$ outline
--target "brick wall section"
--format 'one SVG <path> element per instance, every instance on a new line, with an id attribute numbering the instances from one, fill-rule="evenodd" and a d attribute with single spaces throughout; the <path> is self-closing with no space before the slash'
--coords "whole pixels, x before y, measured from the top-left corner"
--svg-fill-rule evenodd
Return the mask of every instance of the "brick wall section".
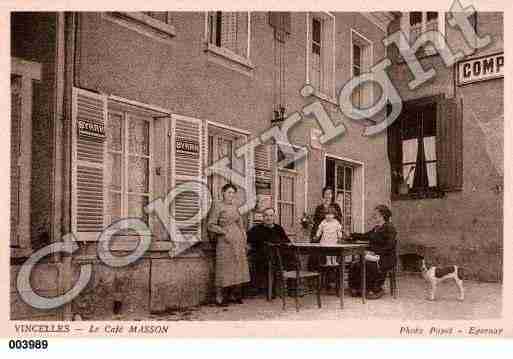
<path id="1" fill-rule="evenodd" d="M 503 178 L 496 168 L 496 163 L 501 163 L 503 158 L 497 159 L 487 149 L 486 137 L 479 123 L 483 124 L 494 123 L 490 138 L 499 142 L 502 150 L 503 135 L 503 120 L 493 121 L 503 115 L 503 79 L 497 79 L 459 87 L 455 85 L 453 74 L 455 67 L 446 68 L 439 56 L 425 57 L 421 62 L 425 70 L 433 66 L 438 76 L 412 91 L 408 89 L 407 83 L 413 78 L 405 64 L 397 64 L 391 74 L 394 82 L 401 94 L 403 100 L 407 100 L 442 93 L 449 97 L 463 97 L 463 191 L 450 193 L 444 199 L 412 200 L 393 201 L 394 223 L 397 227 L 402 242 L 406 244 L 414 243 L 432 248 L 433 258 L 427 259 L 433 264 L 456 264 L 467 269 L 471 278 L 486 281 L 502 281 L 503 225 L 503 192 L 496 192 L 496 185 L 503 185 Z M 468 57 L 474 57 L 503 51 L 503 30 L 502 13 L 481 13 L 478 17 L 478 35 L 491 34 L 492 44 Z M 464 45 L 461 35 L 447 25 L 447 38 L 454 51 Z M 397 28 L 397 23 L 391 25 L 391 29 Z"/>

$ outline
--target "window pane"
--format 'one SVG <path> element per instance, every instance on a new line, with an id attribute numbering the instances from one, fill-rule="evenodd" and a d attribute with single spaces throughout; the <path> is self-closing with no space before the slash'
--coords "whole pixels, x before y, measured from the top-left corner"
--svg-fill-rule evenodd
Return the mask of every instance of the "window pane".
<path id="1" fill-rule="evenodd" d="M 284 176 L 280 176 L 280 187 L 281 191 L 280 198 L 281 200 L 289 202 L 293 202 L 294 198 L 294 182 L 293 178 Z"/>
<path id="2" fill-rule="evenodd" d="M 351 167 L 345 167 L 345 187 L 346 191 L 350 191 L 352 187 L 352 173 L 353 171 Z"/>
<path id="3" fill-rule="evenodd" d="M 438 17 L 438 12 L 427 12 L 427 21 L 434 20 L 436 20 Z"/>
<path id="4" fill-rule="evenodd" d="M 149 155 L 149 123 L 144 120 L 131 117 L 129 121 L 129 152 L 136 154 Z"/>
<path id="5" fill-rule="evenodd" d="M 148 204 L 148 198 L 145 196 L 141 196 L 129 195 L 128 198 L 128 216 L 130 217 L 134 217 L 141 218 L 143 221 L 148 222 L 148 215 L 144 212 L 143 208 Z"/>
<path id="6" fill-rule="evenodd" d="M 416 162 L 418 147 L 418 140 L 416 139 L 412 139 L 410 140 L 406 140 L 402 141 L 403 157 L 402 162 L 405 163 L 414 163 Z"/>
<path id="7" fill-rule="evenodd" d="M 415 176 L 415 164 L 410 164 L 412 165 L 404 165 L 403 168 L 403 177 L 410 188 L 412 187 L 414 178 Z"/>
<path id="8" fill-rule="evenodd" d="M 294 226 L 294 207 L 293 205 L 285 204 L 281 204 L 280 207 L 280 213 L 281 225 L 287 229 L 292 230 Z"/>
<path id="9" fill-rule="evenodd" d="M 120 193 L 110 192 L 109 195 L 109 213 L 111 216 L 111 223 L 113 223 L 118 220 L 121 219 L 121 195 Z"/>
<path id="10" fill-rule="evenodd" d="M 321 23 L 319 19 L 314 18 L 312 21 L 312 40 L 315 42 L 320 44 L 321 42 Z"/>
<path id="11" fill-rule="evenodd" d="M 149 159 L 145 158 L 130 156 L 128 168 L 128 191 L 131 192 L 145 193 L 149 192 Z"/>
<path id="12" fill-rule="evenodd" d="M 432 161 L 436 160 L 436 144 L 435 137 L 433 136 L 431 137 L 427 137 L 423 138 L 424 142 L 425 157 L 426 161 Z"/>
<path id="13" fill-rule="evenodd" d="M 122 157 L 120 154 L 110 153 L 108 160 L 108 166 L 111 174 L 110 183 L 110 189 L 118 191 L 121 191 L 123 174 L 122 167 Z"/>
<path id="14" fill-rule="evenodd" d="M 361 71 L 360 67 L 356 66 L 353 66 L 353 76 L 356 77 L 360 75 Z"/>
<path id="15" fill-rule="evenodd" d="M 429 187 L 436 187 L 437 185 L 436 163 L 437 162 L 431 162 L 433 163 L 428 163 L 426 164 Z"/>
<path id="16" fill-rule="evenodd" d="M 337 185 L 337 189 L 344 189 L 344 168 L 341 166 L 337 166 L 336 169 Z"/>
<path id="17" fill-rule="evenodd" d="M 107 134 L 108 148 L 114 151 L 122 151 L 122 133 L 123 129 L 122 124 L 122 116 L 118 114 L 109 113 L 108 128 Z"/>
<path id="18" fill-rule="evenodd" d="M 154 11 L 150 12 L 146 12 L 146 14 L 153 18 L 162 22 L 167 23 L 167 12 L 159 11 Z"/>
<path id="19" fill-rule="evenodd" d="M 312 52 L 315 54 L 320 55 L 320 48 L 319 44 L 313 43 L 312 44 Z"/>
<path id="20" fill-rule="evenodd" d="M 361 48 L 357 45 L 354 44 L 353 47 L 353 64 L 359 67 L 360 67 L 361 63 Z"/>
<path id="21" fill-rule="evenodd" d="M 422 24 L 422 13 L 420 12 L 410 12 L 410 25 Z"/>

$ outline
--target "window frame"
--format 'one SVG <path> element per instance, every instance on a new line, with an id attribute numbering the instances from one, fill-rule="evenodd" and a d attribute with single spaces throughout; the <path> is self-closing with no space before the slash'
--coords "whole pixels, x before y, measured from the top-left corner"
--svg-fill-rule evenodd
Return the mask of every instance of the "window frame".
<path id="1" fill-rule="evenodd" d="M 171 18 L 169 12 L 167 12 L 167 22 L 164 22 L 153 17 L 141 11 L 132 12 L 126 11 L 119 11 L 115 12 L 106 12 L 101 14 L 103 18 L 116 23 L 137 32 L 160 41 L 168 41 L 173 39 L 176 35 L 176 27 L 170 23 Z"/>
<path id="2" fill-rule="evenodd" d="M 419 192 L 410 192 L 402 195 L 398 189 L 398 192 L 391 191 L 391 200 L 411 200 L 428 199 L 441 198 L 445 197 L 445 191 L 440 188 L 440 175 L 438 172 L 438 163 L 437 166 L 437 186 L 429 188 L 425 191 Z M 404 103 L 403 112 L 410 111 L 412 109 L 432 105 L 438 108 L 439 103 L 442 101 L 443 95 L 437 94 L 407 101 Z M 439 161 L 437 147 L 439 139 L 435 133 L 435 149 L 437 156 L 437 161 Z M 402 122 L 400 123 L 401 129 L 401 156 L 402 158 L 402 132 L 403 126 L 401 116 L 397 119 Z M 440 113 L 436 110 L 435 126 L 438 126 Z M 402 171 L 403 162 L 401 158 L 401 171 Z M 395 179 L 391 177 L 391 181 L 395 181 Z"/>
<path id="3" fill-rule="evenodd" d="M 352 167 L 352 180 L 351 189 L 352 193 L 351 214 L 351 220 L 352 232 L 358 232 L 362 233 L 366 231 L 365 208 L 366 199 L 365 176 L 365 162 L 360 161 L 353 159 L 340 156 L 332 153 L 326 152 L 323 157 L 323 169 L 322 167 L 323 188 L 327 186 L 327 161 L 330 160 L 338 162 L 348 166 Z M 334 192 L 336 189 L 330 186 Z M 333 179 L 335 182 L 336 178 Z"/>
<path id="4" fill-rule="evenodd" d="M 306 65 L 305 78 L 306 83 L 311 85 L 314 89 L 313 95 L 321 99 L 337 105 L 335 86 L 335 67 L 336 45 L 336 17 L 330 12 L 306 12 Z M 320 89 L 315 88 L 311 83 L 311 67 L 313 42 L 312 37 L 313 19 L 321 20 L 321 66 L 321 78 L 328 79 L 329 83 L 321 82 L 319 85 Z M 330 61 L 329 74 L 324 73 L 327 66 L 324 61 Z M 326 27 L 331 27 L 330 32 Z M 325 86 L 329 91 L 324 91 Z M 329 35 L 331 31 L 331 37 Z M 328 42 L 325 44 L 322 42 Z"/>
<path id="5" fill-rule="evenodd" d="M 354 69 L 354 46 L 358 46 L 360 49 L 360 67 L 359 65 L 360 74 L 365 73 L 370 71 L 374 63 L 374 46 L 373 41 L 356 30 L 352 28 L 350 30 L 350 78 L 354 77 L 353 71 Z M 374 102 L 374 88 L 370 82 L 366 82 L 366 91 L 360 86 L 354 89 L 353 94 L 358 90 L 359 96 L 359 105 L 366 102 L 368 104 L 372 105 Z M 362 102 L 362 95 L 368 96 L 369 98 Z M 362 65 L 362 60 L 366 64 Z M 364 109 L 368 107 L 360 107 Z"/>
<path id="6" fill-rule="evenodd" d="M 400 27 L 407 41 L 407 44 L 402 43 L 402 47 L 404 48 L 408 47 L 408 43 L 411 47 L 411 35 L 410 14 L 413 12 L 403 12 L 400 22 Z M 438 53 L 436 49 L 431 43 L 427 45 L 422 45 L 419 49 L 421 57 L 437 55 Z M 438 21 L 437 30 L 443 35 L 444 39 L 446 34 L 446 29 L 445 25 L 446 19 L 445 12 L 441 11 L 438 11 Z M 421 29 L 420 36 L 427 30 L 427 11 L 422 11 L 421 14 L 422 18 L 421 25 Z M 445 46 L 445 42 L 441 42 L 440 47 Z"/>
<path id="7" fill-rule="evenodd" d="M 130 109 L 112 108 L 109 106 L 108 111 L 107 124 L 106 128 L 109 128 L 108 124 L 111 114 L 120 115 L 122 123 L 122 151 L 111 151 L 108 135 L 106 141 L 106 152 L 109 157 L 113 152 L 121 156 L 122 166 L 121 191 L 112 190 L 110 187 L 110 181 L 112 177 L 112 171 L 107 163 L 106 181 L 107 193 L 105 213 L 107 225 L 112 223 L 112 214 L 110 210 L 110 199 L 111 193 L 120 193 L 121 199 L 120 218 L 127 218 L 129 215 L 129 196 L 147 197 L 149 204 L 151 201 L 154 188 L 153 183 L 153 172 L 154 168 L 153 159 L 153 152 L 152 147 L 155 141 L 154 134 L 154 120 L 149 114 L 139 113 Z M 130 159 L 131 155 L 140 158 L 146 158 L 148 161 L 148 192 L 143 193 L 135 192 L 130 192 L 128 186 L 128 175 Z M 137 122 L 141 120 L 148 122 L 148 155 L 143 155 L 130 153 L 129 148 L 129 122 L 134 120 L 134 116 Z M 148 214 L 146 223 L 150 226 L 152 225 L 152 218 Z"/>
<path id="8" fill-rule="evenodd" d="M 209 61 L 214 62 L 247 75 L 251 75 L 255 67 L 251 61 L 251 15 L 250 11 L 239 13 L 246 13 L 247 19 L 247 44 L 245 56 L 236 53 L 228 48 L 222 46 L 218 46 L 210 41 L 211 34 L 209 26 L 210 22 L 209 18 L 212 11 L 206 11 L 204 14 L 204 34 L 205 52 L 207 53 Z"/>

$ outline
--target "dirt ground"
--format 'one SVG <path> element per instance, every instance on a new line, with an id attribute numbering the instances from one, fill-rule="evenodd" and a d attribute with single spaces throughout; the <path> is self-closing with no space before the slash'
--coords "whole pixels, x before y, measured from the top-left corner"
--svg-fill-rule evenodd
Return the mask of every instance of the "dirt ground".
<path id="1" fill-rule="evenodd" d="M 388 287 L 385 287 L 386 295 L 379 300 L 368 300 L 364 305 L 360 298 L 353 298 L 346 294 L 344 310 L 340 308 L 339 298 L 332 292 L 325 292 L 322 297 L 322 309 L 317 308 L 315 295 L 310 295 L 300 298 L 300 312 L 296 312 L 293 298 L 288 296 L 286 310 L 282 310 L 282 302 L 280 297 L 268 302 L 263 295 L 245 299 L 244 304 L 234 304 L 224 308 L 211 305 L 206 305 L 188 309 L 183 311 L 149 315 L 125 314 L 111 319 L 130 320 L 174 321 L 178 320 L 197 321 L 250 321 L 271 320 L 275 321 L 314 320 L 370 319 L 423 320 L 470 320 L 500 318 L 502 310 L 502 285 L 498 283 L 489 283 L 468 281 L 464 282 L 465 292 L 465 300 L 461 302 L 457 300 L 458 288 L 452 281 L 442 283 L 438 288 L 436 301 L 427 300 L 426 282 L 421 277 L 410 275 L 401 275 L 398 279 L 399 292 L 397 300 L 391 297 Z"/>

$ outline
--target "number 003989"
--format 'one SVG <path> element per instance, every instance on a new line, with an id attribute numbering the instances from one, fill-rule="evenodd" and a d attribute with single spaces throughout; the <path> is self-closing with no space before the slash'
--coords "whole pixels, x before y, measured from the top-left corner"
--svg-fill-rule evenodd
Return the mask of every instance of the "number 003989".
<path id="1" fill-rule="evenodd" d="M 29 339 L 31 340 L 9 340 L 9 347 L 10 349 L 21 350 L 34 350 L 43 349 L 43 350 L 48 348 L 48 341 L 45 339 L 40 340 L 38 339 L 33 339 L 35 340 Z"/>

